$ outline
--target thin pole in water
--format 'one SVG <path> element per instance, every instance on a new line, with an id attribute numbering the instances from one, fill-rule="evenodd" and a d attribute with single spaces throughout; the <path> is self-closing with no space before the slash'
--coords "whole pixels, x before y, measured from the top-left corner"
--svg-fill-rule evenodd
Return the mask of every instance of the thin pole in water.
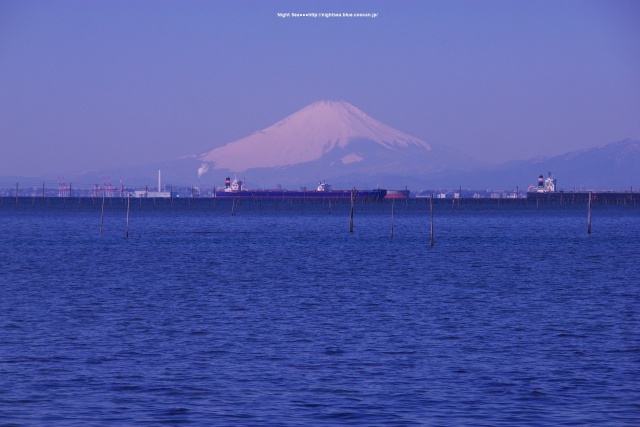
<path id="1" fill-rule="evenodd" d="M 390 238 L 393 239 L 394 229 L 394 209 L 395 199 L 392 199 L 391 220 L 391 229 Z"/>
<path id="2" fill-rule="evenodd" d="M 354 201 L 355 191 L 355 187 L 354 187 L 351 192 L 351 199 L 350 218 L 350 232 L 351 234 L 354 230 L 354 223 L 353 219 L 354 215 Z"/>
<path id="3" fill-rule="evenodd" d="M 431 193 L 430 196 L 430 246 L 433 247 L 434 245 L 434 236 L 433 215 L 433 193 Z"/>
<path id="4" fill-rule="evenodd" d="M 588 209 L 588 234 L 591 234 L 591 210 L 592 198 L 592 194 L 593 193 L 589 192 Z"/>
<path id="5" fill-rule="evenodd" d="M 130 203 L 130 194 L 128 194 L 127 197 L 127 206 L 126 225 L 126 237 L 128 240 L 129 230 L 129 221 Z"/>
<path id="6" fill-rule="evenodd" d="M 18 198 L 19 188 L 19 184 L 20 183 L 16 182 L 16 206 L 18 206 Z"/>
<path id="7" fill-rule="evenodd" d="M 101 215 L 100 230 L 100 234 L 104 233 L 103 232 L 104 211 L 105 200 L 105 196 L 103 192 L 102 206 Z"/>

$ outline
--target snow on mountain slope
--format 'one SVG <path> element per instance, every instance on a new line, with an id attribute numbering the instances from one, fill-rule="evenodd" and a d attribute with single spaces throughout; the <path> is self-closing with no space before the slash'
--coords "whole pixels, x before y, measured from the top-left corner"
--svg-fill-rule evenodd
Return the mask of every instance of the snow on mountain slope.
<path id="1" fill-rule="evenodd" d="M 256 132 L 249 136 L 202 154 L 200 158 L 204 165 L 211 164 L 214 169 L 226 169 L 236 172 L 241 172 L 254 168 L 276 168 L 295 165 L 317 160 L 337 147 L 344 150 L 351 141 L 370 141 L 376 143 L 372 145 L 396 151 L 407 148 L 418 149 L 425 152 L 431 150 L 430 144 L 388 126 L 372 118 L 354 106 L 344 101 L 318 101 L 263 130 Z M 344 164 L 361 162 L 366 153 L 346 153 L 342 160 Z"/>

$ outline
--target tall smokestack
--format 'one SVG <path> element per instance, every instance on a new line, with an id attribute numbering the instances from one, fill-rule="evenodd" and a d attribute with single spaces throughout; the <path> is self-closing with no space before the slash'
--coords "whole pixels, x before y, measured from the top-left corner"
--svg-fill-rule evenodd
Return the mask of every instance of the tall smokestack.
<path id="1" fill-rule="evenodd" d="M 158 173 L 158 192 L 161 192 L 161 170 L 159 170 Z"/>

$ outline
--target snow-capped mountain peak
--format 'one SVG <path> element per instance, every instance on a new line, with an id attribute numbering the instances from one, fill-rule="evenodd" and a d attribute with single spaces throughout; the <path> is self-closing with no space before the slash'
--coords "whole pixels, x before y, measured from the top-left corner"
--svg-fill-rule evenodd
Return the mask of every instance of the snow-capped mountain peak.
<path id="1" fill-rule="evenodd" d="M 408 147 L 428 152 L 432 148 L 425 142 L 388 126 L 374 119 L 346 101 L 318 101 L 306 107 L 265 129 L 254 133 L 249 136 L 204 153 L 200 157 L 205 164 L 210 164 L 216 169 L 226 169 L 236 172 L 241 172 L 254 168 L 277 168 L 305 163 L 319 159 L 336 148 L 345 150 L 344 164 L 361 161 L 366 155 L 361 152 L 348 153 L 348 144 L 357 141 L 367 141 L 375 147 L 396 150 Z"/>

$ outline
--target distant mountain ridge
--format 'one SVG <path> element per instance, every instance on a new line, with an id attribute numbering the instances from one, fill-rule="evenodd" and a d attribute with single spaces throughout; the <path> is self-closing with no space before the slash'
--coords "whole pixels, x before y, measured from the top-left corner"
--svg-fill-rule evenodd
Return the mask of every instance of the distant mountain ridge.
<path id="1" fill-rule="evenodd" d="M 60 175 L 66 175 L 65 181 L 81 185 L 100 185 L 110 176 L 113 183 L 122 181 L 125 186 L 154 186 L 157 182 L 158 169 L 162 170 L 163 183 L 182 186 L 212 187 L 222 185 L 226 176 L 237 176 L 245 180 L 249 189 L 282 187 L 287 189 L 314 188 L 321 179 L 338 188 L 408 188 L 412 190 L 465 188 L 470 189 L 523 189 L 536 183 L 538 175 L 552 172 L 558 180 L 558 189 L 627 190 L 631 188 L 640 189 L 640 139 L 626 139 L 608 144 L 549 157 L 538 156 L 527 160 L 513 160 L 494 167 L 485 165 L 458 150 L 409 135 L 377 120 L 345 101 L 318 101 L 296 112 L 263 130 L 203 153 L 146 165 L 73 173 L 67 171 L 35 177 L 0 177 L 0 189 L 14 188 L 17 181 L 24 185 L 41 185 L 43 181 L 56 184 Z"/>
<path id="2" fill-rule="evenodd" d="M 568 152 L 557 156 L 547 157 L 538 156 L 528 160 L 510 161 L 493 168 L 486 168 L 466 173 L 461 177 L 466 181 L 484 183 L 489 186 L 498 187 L 523 185 L 520 183 L 535 184 L 538 174 L 546 175 L 551 171 L 558 180 L 558 188 L 563 190 L 582 189 L 607 190 L 628 190 L 631 186 L 640 190 L 640 140 L 628 138 L 623 140 L 599 146 Z"/>

